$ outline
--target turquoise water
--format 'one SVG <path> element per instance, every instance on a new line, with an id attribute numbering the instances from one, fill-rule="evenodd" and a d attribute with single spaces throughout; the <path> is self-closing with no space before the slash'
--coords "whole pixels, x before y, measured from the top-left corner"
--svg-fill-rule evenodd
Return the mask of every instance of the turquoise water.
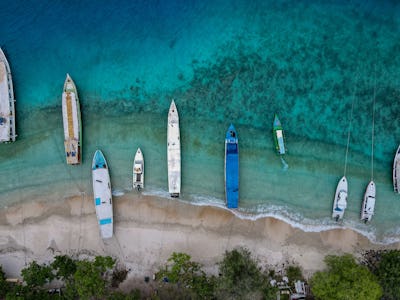
<path id="1" fill-rule="evenodd" d="M 131 166 L 136 149 L 140 146 L 145 156 L 146 193 L 167 197 L 166 133 L 167 114 L 171 98 L 175 99 L 180 114 L 182 142 L 182 200 L 198 204 L 224 205 L 223 167 L 225 131 L 232 121 L 238 131 L 240 155 L 240 197 L 238 214 L 249 219 L 272 214 L 306 230 L 316 231 L 339 226 L 353 228 L 375 240 L 383 243 L 400 240 L 400 196 L 394 194 L 391 179 L 393 157 L 400 138 L 400 5 L 395 1 L 251 1 L 176 1 L 120 1 L 114 4 L 107 1 L 41 1 L 37 3 L 3 1 L 0 18 L 5 26 L 0 27 L 0 45 L 5 49 L 12 69 L 17 102 L 18 142 L 0 146 L 0 205 L 4 207 L 12 204 L 40 199 L 59 202 L 66 197 L 91 192 L 90 162 L 96 149 L 102 149 L 110 166 L 114 194 L 131 193 Z M 83 116 L 83 166 L 66 166 L 63 153 L 63 134 L 60 103 L 63 83 L 68 71 L 78 86 Z M 371 145 L 372 107 L 374 90 L 376 94 L 374 161 L 374 177 L 377 187 L 377 202 L 372 224 L 364 225 L 358 219 L 364 191 L 371 177 Z M 336 184 L 343 175 L 350 111 L 354 98 L 354 108 L 346 176 L 349 182 L 348 206 L 343 223 L 337 224 L 330 218 Z M 272 122 L 276 112 L 285 130 L 288 153 L 285 157 L 288 169 L 273 150 Z"/>

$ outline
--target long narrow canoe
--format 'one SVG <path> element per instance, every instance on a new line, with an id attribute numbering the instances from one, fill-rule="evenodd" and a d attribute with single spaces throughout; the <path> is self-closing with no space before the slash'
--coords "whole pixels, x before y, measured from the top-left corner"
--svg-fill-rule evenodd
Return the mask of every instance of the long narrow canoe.
<path id="1" fill-rule="evenodd" d="M 286 151 L 284 143 L 284 139 L 283 128 L 277 115 L 276 113 L 274 117 L 273 128 L 273 134 L 275 145 L 276 151 L 281 155 L 285 154 Z"/>
<path id="2" fill-rule="evenodd" d="M 228 129 L 226 133 L 225 142 L 225 165 L 224 169 L 225 179 L 225 188 L 226 204 L 228 208 L 238 208 L 239 192 L 239 163 L 238 140 L 237 133 L 233 125 L 231 124 Z"/>
<path id="3" fill-rule="evenodd" d="M 133 168 L 133 188 L 139 190 L 144 188 L 144 161 L 143 154 L 140 148 L 138 148 L 135 155 L 134 159 Z"/>
<path id="4" fill-rule="evenodd" d="M 339 181 L 337 186 L 333 205 L 333 209 L 332 218 L 333 218 L 337 221 L 343 218 L 345 210 L 347 206 L 348 185 L 347 179 L 344 175 Z"/>
<path id="5" fill-rule="evenodd" d="M 62 97 L 62 109 L 64 132 L 64 141 L 65 153 L 67 164 L 80 164 L 81 160 L 82 148 L 82 133 L 81 118 L 80 105 L 77 90 L 75 85 L 71 77 L 67 73 L 66 78 L 64 85 Z"/>
<path id="6" fill-rule="evenodd" d="M 103 154 L 100 150 L 97 150 L 94 155 L 92 163 L 92 174 L 93 190 L 96 213 L 98 221 L 100 228 L 101 237 L 104 239 L 111 238 L 113 235 L 113 212 L 112 199 L 110 178 L 109 173 L 109 169 L 107 163 Z"/>
<path id="7" fill-rule="evenodd" d="M 376 198 L 376 187 L 374 182 L 370 181 L 367 187 L 365 192 L 361 210 L 361 220 L 365 222 L 365 223 L 371 220 L 374 213 L 374 210 Z"/>
<path id="8" fill-rule="evenodd" d="M 396 152 L 393 165 L 393 182 L 394 190 L 396 193 L 400 193 L 400 146 L 399 146 Z"/>
<path id="9" fill-rule="evenodd" d="M 168 116 L 167 135 L 167 149 L 168 171 L 168 184 L 169 192 L 172 197 L 179 197 L 181 189 L 181 153 L 180 140 L 179 117 L 178 112 L 174 100 L 172 100 L 169 110 Z"/>
<path id="10" fill-rule="evenodd" d="M 0 142 L 12 142 L 16 140 L 16 129 L 15 106 L 15 102 L 11 72 L 9 64 L 1 48 L 0 49 Z"/>

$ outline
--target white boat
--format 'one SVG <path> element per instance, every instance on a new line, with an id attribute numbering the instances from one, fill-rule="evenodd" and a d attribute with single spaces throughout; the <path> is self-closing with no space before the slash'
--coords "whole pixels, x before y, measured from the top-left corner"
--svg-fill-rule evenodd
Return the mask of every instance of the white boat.
<path id="1" fill-rule="evenodd" d="M 167 149 L 168 171 L 168 184 L 169 192 L 172 197 L 179 197 L 181 188 L 181 158 L 180 139 L 179 118 L 177 109 L 174 100 L 172 100 L 169 110 L 168 116 L 167 135 Z"/>
<path id="2" fill-rule="evenodd" d="M 133 188 L 139 190 L 144 188 L 144 160 L 143 155 L 140 148 L 138 148 L 136 153 L 135 156 L 133 166 Z"/>
<path id="3" fill-rule="evenodd" d="M 65 153 L 67 164 L 79 164 L 81 160 L 82 131 L 80 105 L 77 90 L 75 85 L 68 73 L 66 79 L 64 85 L 62 97 L 62 109 L 64 132 L 64 141 Z"/>
<path id="4" fill-rule="evenodd" d="M 107 163 L 103 154 L 100 150 L 97 150 L 94 155 L 92 163 L 92 174 L 93 190 L 96 213 L 98 221 L 100 228 L 101 237 L 104 239 L 111 238 L 113 235 L 113 212 L 112 199 L 110 178 L 109 173 L 109 169 Z"/>
<path id="5" fill-rule="evenodd" d="M 365 192 L 361 212 L 361 220 L 365 222 L 370 221 L 374 213 L 375 202 L 376 192 L 376 188 L 375 183 L 371 180 L 368 185 Z"/>
<path id="6" fill-rule="evenodd" d="M 400 146 L 399 146 L 396 153 L 394 160 L 393 167 L 393 180 L 394 190 L 396 193 L 400 193 Z"/>
<path id="7" fill-rule="evenodd" d="M 16 140 L 16 128 L 15 121 L 16 123 L 15 112 L 15 103 L 12 78 L 10 67 L 8 62 L 1 48 L 0 49 L 0 142 L 12 142 Z"/>
<path id="8" fill-rule="evenodd" d="M 347 206 L 348 185 L 347 179 L 344 175 L 339 181 L 337 186 L 333 205 L 333 209 L 332 218 L 333 218 L 337 221 L 343 218 L 344 213 Z"/>

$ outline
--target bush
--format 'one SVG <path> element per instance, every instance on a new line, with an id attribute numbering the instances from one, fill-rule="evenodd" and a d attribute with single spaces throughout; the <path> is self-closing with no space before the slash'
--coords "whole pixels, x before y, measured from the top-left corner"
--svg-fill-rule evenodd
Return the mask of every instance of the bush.
<path id="1" fill-rule="evenodd" d="M 367 299 L 371 300 L 380 299 L 382 291 L 377 279 L 366 267 L 357 264 L 353 256 L 349 254 L 342 256 L 329 256 L 325 257 L 325 261 L 328 267 L 326 271 L 316 272 L 311 279 L 311 288 L 312 292 L 317 299 L 326 300 L 345 300 L 349 299 L 356 300 L 363 300 Z"/>

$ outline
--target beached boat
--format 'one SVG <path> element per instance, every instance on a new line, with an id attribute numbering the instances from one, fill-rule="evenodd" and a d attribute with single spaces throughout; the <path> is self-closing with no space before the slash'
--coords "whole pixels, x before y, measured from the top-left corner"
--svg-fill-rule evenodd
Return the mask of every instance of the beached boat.
<path id="1" fill-rule="evenodd" d="M 97 150 L 94 155 L 92 163 L 92 173 L 93 191 L 95 206 L 96 213 L 100 228 L 101 237 L 104 239 L 111 238 L 113 234 L 113 213 L 112 198 L 110 178 L 109 173 L 109 169 L 107 163 L 103 154 L 100 150 Z"/>
<path id="2" fill-rule="evenodd" d="M 225 162 L 224 166 L 225 182 L 225 190 L 226 204 L 228 208 L 238 208 L 239 192 L 239 163 L 238 140 L 237 133 L 233 125 L 231 124 L 228 129 L 226 133 L 225 142 Z"/>
<path id="3" fill-rule="evenodd" d="M 333 218 L 337 221 L 343 218 L 344 213 L 347 206 L 348 185 L 347 179 L 344 175 L 339 181 L 336 190 L 333 206 L 333 211 L 332 218 Z"/>
<path id="4" fill-rule="evenodd" d="M 393 180 L 394 190 L 396 193 L 400 193 L 400 146 L 399 146 L 396 152 L 393 165 Z"/>
<path id="5" fill-rule="evenodd" d="M 376 187 L 374 182 L 370 181 L 366 189 L 362 206 L 361 215 L 361 220 L 365 222 L 370 221 L 374 213 L 375 202 L 376 192 Z"/>
<path id="6" fill-rule="evenodd" d="M 62 109 L 64 132 L 64 141 L 65 153 L 67 164 L 78 164 L 81 162 L 82 140 L 82 133 L 81 118 L 80 105 L 77 90 L 75 85 L 68 73 L 66 79 L 64 85 L 62 97 Z"/>
<path id="7" fill-rule="evenodd" d="M 180 140 L 179 117 L 178 112 L 174 100 L 172 100 L 169 110 L 168 116 L 167 135 L 167 149 L 168 171 L 168 184 L 169 192 L 172 197 L 179 197 L 181 188 L 181 153 Z"/>
<path id="8" fill-rule="evenodd" d="M 133 169 L 133 188 L 139 190 L 144 188 L 144 160 L 143 155 L 140 148 L 138 148 L 134 158 Z"/>
<path id="9" fill-rule="evenodd" d="M 15 103 L 12 78 L 10 67 L 8 62 L 1 48 L 0 49 L 0 142 L 12 142 L 16 140 L 16 128 L 15 121 L 16 123 L 15 112 Z"/>
<path id="10" fill-rule="evenodd" d="M 276 149 L 277 153 L 281 155 L 285 154 L 286 151 L 284 143 L 284 137 L 283 128 L 277 114 L 275 114 L 273 125 L 273 135 Z"/>

